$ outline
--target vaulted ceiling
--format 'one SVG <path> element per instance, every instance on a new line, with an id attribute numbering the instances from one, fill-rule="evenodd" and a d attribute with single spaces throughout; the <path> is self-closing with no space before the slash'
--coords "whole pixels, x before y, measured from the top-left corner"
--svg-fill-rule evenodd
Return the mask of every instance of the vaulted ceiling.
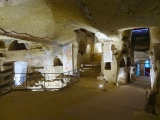
<path id="1" fill-rule="evenodd" d="M 135 28 L 140 27 L 152 27 L 160 25 L 160 0 L 93 0 L 34 0 L 0 0 L 0 29 L 6 32 L 11 32 L 28 34 L 28 35 L 41 38 L 50 38 L 49 41 L 57 41 L 61 43 L 65 43 L 65 42 L 73 40 L 75 38 L 74 29 L 83 28 L 95 33 L 95 32 L 100 31 L 107 35 L 108 37 L 113 38 L 117 36 L 117 32 L 118 30 Z"/>

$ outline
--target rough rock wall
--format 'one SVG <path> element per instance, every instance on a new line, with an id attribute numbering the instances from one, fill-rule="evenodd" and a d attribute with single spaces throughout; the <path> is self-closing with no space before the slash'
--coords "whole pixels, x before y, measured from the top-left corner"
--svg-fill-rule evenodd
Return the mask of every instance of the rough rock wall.
<path id="1" fill-rule="evenodd" d="M 83 28 L 92 28 L 88 26 L 91 24 L 87 21 L 87 20 L 83 14 L 83 13 L 74 0 L 69 0 L 66 1 L 60 0 L 53 1 L 49 0 L 16 0 L 12 1 L 10 0 L 5 0 L 0 2 L 0 17 L 1 15 L 0 22 L 0 28 L 8 32 L 12 31 L 18 33 L 22 33 L 41 38 L 50 38 L 55 41 L 62 42 L 60 43 L 65 43 L 70 40 L 74 38 L 74 36 L 73 29 L 77 28 L 81 28 L 83 25 Z M 48 42 L 46 41 L 42 41 L 46 43 Z"/>
<path id="2" fill-rule="evenodd" d="M 160 66 L 159 62 L 160 58 L 160 34 L 159 36 L 160 32 L 160 28 L 158 27 L 154 27 L 150 28 L 150 35 L 151 39 L 150 50 L 149 55 L 151 63 L 151 67 L 150 72 L 151 70 L 150 74 L 151 78 L 151 90 L 156 93 L 159 91 L 160 81 L 159 79 L 160 75 L 160 68 L 159 70 Z"/>
<path id="3" fill-rule="evenodd" d="M 103 0 L 99 1 L 87 0 L 45 0 L 1 0 L 0 5 L 0 27 L 8 32 L 12 32 L 11 31 L 19 33 L 23 33 L 31 35 L 35 37 L 44 38 L 48 37 L 54 40 L 59 42 L 63 42 L 71 40 L 74 36 L 73 30 L 82 28 L 90 31 L 94 33 L 100 31 L 106 34 L 112 38 L 116 37 L 117 31 L 119 30 L 138 27 L 155 26 L 159 25 L 160 14 L 160 10 L 158 6 L 160 5 L 160 1 L 156 0 L 141 0 L 137 1 L 133 0 L 127 1 L 129 0 L 115 0 L 109 1 Z"/>
<path id="4" fill-rule="evenodd" d="M 0 40 L 5 42 L 5 48 L 2 48 L 0 51 L 0 53 L 4 55 L 4 56 L 1 57 L 2 61 L 2 64 L 7 62 L 22 61 L 27 62 L 28 70 L 28 72 L 38 71 L 43 73 L 46 72 L 52 72 L 51 69 L 53 64 L 51 60 L 52 60 L 51 51 L 51 50 L 48 46 L 37 43 L 33 43 L 18 41 L 22 43 L 12 44 L 16 40 L 12 40 L 9 39 L 5 40 Z M 10 46 L 12 46 L 12 48 L 16 48 L 18 44 L 20 44 L 21 45 L 24 42 L 28 49 L 20 50 L 17 49 L 9 50 Z"/>

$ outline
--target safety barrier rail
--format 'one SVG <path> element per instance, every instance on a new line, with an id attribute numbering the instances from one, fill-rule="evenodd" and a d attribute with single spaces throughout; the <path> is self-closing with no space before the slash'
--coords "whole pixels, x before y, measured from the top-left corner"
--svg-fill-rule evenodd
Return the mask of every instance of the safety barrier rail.
<path id="1" fill-rule="evenodd" d="M 79 80 L 79 70 L 73 70 L 71 71 L 70 71 L 62 73 L 12 73 L 11 72 L 10 77 L 6 78 L 4 77 L 8 75 L 1 76 L 3 75 L 0 76 L 0 96 L 8 91 L 15 90 L 22 90 L 39 91 L 52 91 L 61 89 L 67 87 L 72 84 Z"/>
<path id="2" fill-rule="evenodd" d="M 12 77 L 13 73 L 11 72 L 7 72 L 9 73 L 1 74 L 0 75 L 0 95 L 2 95 L 10 91 L 11 91 L 12 87 L 11 87 L 13 83 L 13 75 Z"/>

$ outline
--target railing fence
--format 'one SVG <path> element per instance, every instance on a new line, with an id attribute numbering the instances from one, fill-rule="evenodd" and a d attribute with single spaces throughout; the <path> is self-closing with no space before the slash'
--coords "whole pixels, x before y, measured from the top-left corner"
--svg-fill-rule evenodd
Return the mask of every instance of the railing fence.
<path id="1" fill-rule="evenodd" d="M 14 90 L 22 90 L 39 91 L 52 91 L 62 89 L 69 86 L 77 81 L 78 81 L 79 77 L 79 70 L 73 70 L 71 71 L 70 71 L 62 73 L 13 73 L 2 75 L 0 77 L 0 95 L 2 95 L 9 91 Z M 9 75 L 11 77 L 5 77 Z"/>

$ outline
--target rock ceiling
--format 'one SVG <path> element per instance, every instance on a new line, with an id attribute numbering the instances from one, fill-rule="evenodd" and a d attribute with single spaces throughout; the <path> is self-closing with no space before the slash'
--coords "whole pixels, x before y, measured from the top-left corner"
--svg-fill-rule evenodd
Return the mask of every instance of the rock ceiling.
<path id="1" fill-rule="evenodd" d="M 0 0 L 0 29 L 6 32 L 13 32 L 21 34 L 21 33 L 40 38 L 50 38 L 49 41 L 57 41 L 63 44 L 64 43 L 72 40 L 75 38 L 74 29 L 84 28 L 92 32 L 100 31 L 106 34 L 108 37 L 113 38 L 117 35 L 117 31 L 123 29 L 128 29 L 140 27 L 152 27 L 160 25 L 160 1 L 158 0 L 93 0 L 34 0 Z"/>

